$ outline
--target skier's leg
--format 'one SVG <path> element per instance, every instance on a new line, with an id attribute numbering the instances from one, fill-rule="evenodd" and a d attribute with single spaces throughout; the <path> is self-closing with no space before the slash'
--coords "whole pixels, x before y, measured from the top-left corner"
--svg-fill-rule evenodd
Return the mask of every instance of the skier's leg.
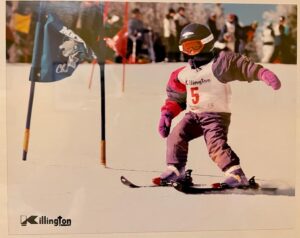
<path id="1" fill-rule="evenodd" d="M 182 120 L 176 125 L 170 134 L 167 139 L 167 148 L 166 157 L 167 169 L 158 177 L 153 179 L 153 183 L 157 185 L 166 185 L 172 183 L 172 181 L 178 181 L 183 182 L 187 184 L 192 184 L 192 180 L 189 173 L 185 171 L 185 167 L 187 160 L 188 149 L 188 145 L 189 141 L 202 135 L 202 130 L 200 125 L 195 118 L 195 114 L 190 112 L 186 114 Z"/>
<path id="2" fill-rule="evenodd" d="M 166 161 L 168 165 L 172 164 L 180 168 L 185 167 L 187 160 L 189 141 L 194 139 L 203 135 L 202 129 L 197 119 L 195 114 L 189 111 L 184 117 L 173 129 L 167 139 L 167 148 Z"/>
<path id="3" fill-rule="evenodd" d="M 234 187 L 248 185 L 248 181 L 242 169 L 241 169 L 239 157 L 236 154 L 227 143 L 227 138 L 228 130 L 230 122 L 230 113 L 203 113 L 200 115 L 200 119 L 203 130 L 205 141 L 207 145 L 208 151 L 211 158 L 217 165 L 228 177 L 224 182 L 229 186 Z"/>
<path id="4" fill-rule="evenodd" d="M 230 113 L 200 113 L 199 116 L 204 135 L 204 137 L 208 150 L 209 154 L 211 158 L 223 172 L 228 168 L 234 165 L 239 165 L 239 159 L 238 157 L 227 143 L 227 138 L 228 130 L 230 122 Z"/>

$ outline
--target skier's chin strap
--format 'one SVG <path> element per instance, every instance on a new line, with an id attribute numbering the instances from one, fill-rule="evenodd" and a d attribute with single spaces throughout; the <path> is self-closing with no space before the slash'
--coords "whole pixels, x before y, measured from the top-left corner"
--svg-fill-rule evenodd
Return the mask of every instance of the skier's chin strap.
<path id="1" fill-rule="evenodd" d="M 204 65 L 208 64 L 214 57 L 215 55 L 214 51 L 209 51 L 211 52 L 203 52 L 198 54 L 194 56 L 191 56 L 188 61 L 192 69 L 197 69 Z"/>

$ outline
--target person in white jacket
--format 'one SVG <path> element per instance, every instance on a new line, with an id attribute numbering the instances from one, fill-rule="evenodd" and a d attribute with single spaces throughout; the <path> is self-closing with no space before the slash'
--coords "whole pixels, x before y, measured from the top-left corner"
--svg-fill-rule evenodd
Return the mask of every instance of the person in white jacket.
<path id="1" fill-rule="evenodd" d="M 165 61 L 169 62 L 176 61 L 176 55 L 178 51 L 177 42 L 176 43 L 177 35 L 176 26 L 174 18 L 175 14 L 175 10 L 171 8 L 170 8 L 167 15 L 165 17 L 163 21 L 164 37 L 166 50 L 166 54 Z"/>
<path id="2" fill-rule="evenodd" d="M 269 63 L 274 52 L 275 46 L 275 36 L 273 28 L 271 23 L 267 25 L 263 31 L 262 38 L 263 42 L 263 46 L 262 51 L 263 49 L 263 55 L 261 61 L 263 63 Z"/>

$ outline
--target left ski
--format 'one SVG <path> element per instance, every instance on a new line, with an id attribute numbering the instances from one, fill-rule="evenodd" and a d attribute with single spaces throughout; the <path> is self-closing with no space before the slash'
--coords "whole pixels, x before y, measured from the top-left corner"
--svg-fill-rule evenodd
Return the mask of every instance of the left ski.
<path id="1" fill-rule="evenodd" d="M 131 188 L 143 188 L 158 187 L 162 187 L 164 186 L 153 185 L 155 184 L 143 185 L 137 185 L 133 183 L 123 176 L 121 176 L 121 178 L 120 178 L 122 183 L 127 186 Z"/>

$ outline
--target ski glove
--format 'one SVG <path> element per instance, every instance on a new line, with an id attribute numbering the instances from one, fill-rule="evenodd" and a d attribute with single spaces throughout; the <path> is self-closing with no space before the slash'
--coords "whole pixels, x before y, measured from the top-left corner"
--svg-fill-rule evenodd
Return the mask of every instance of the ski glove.
<path id="1" fill-rule="evenodd" d="M 160 118 L 159 125 L 159 132 L 162 137 L 165 138 L 169 135 L 171 124 L 171 120 L 172 122 L 173 117 L 171 113 L 167 111 L 163 111 Z"/>
<path id="2" fill-rule="evenodd" d="M 268 85 L 272 87 L 274 90 L 278 90 L 281 86 L 281 83 L 277 76 L 274 73 L 267 69 L 263 68 L 259 70 L 258 74 L 258 78 L 263 81 Z"/>

